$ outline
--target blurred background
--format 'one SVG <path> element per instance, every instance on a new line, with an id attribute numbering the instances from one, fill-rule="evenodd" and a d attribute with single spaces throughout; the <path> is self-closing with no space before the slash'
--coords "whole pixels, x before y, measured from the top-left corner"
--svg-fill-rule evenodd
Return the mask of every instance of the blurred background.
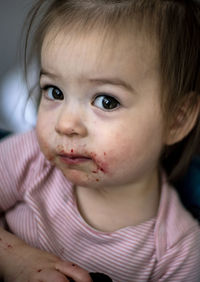
<path id="1" fill-rule="evenodd" d="M 28 12 L 33 4 L 35 0 L 0 0 L 0 36 L 1 40 L 0 49 L 0 129 L 3 129 L 14 132 L 20 132 L 28 130 L 34 126 L 36 117 L 36 111 L 33 103 L 27 101 L 28 92 L 24 81 L 23 72 L 23 66 L 22 57 L 20 57 L 21 39 L 21 35 L 24 22 Z"/>

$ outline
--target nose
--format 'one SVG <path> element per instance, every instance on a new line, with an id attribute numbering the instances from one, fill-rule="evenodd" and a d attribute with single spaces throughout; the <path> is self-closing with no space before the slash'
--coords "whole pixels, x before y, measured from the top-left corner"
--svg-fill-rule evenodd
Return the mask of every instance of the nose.
<path id="1" fill-rule="evenodd" d="M 56 132 L 61 135 L 76 136 L 85 137 L 87 134 L 87 128 L 83 119 L 83 116 L 80 111 L 79 112 L 77 108 L 77 111 L 70 111 L 66 109 L 63 109 L 60 113 L 57 120 L 55 128 Z"/>

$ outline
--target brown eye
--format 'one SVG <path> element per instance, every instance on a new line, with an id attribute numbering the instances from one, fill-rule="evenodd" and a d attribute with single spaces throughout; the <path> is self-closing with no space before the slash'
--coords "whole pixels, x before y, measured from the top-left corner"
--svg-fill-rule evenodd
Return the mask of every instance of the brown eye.
<path id="1" fill-rule="evenodd" d="M 113 110 L 119 107 L 120 105 L 120 104 L 115 98 L 108 95 L 100 95 L 96 97 L 93 103 L 94 106 L 95 104 L 95 106 L 104 110 Z"/>
<path id="2" fill-rule="evenodd" d="M 63 100 L 64 98 L 64 96 L 62 92 L 59 88 L 52 86 L 48 86 L 43 89 L 46 91 L 46 95 L 48 99 L 53 100 Z"/>

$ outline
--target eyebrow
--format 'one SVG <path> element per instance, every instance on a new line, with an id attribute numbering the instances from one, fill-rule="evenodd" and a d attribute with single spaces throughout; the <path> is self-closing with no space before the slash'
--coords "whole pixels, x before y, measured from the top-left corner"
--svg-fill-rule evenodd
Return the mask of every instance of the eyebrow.
<path id="1" fill-rule="evenodd" d="M 128 91 L 135 92 L 135 89 L 128 83 L 121 79 L 116 77 L 110 78 L 105 78 L 101 77 L 103 78 L 91 78 L 90 77 L 89 82 L 102 85 L 107 84 L 113 85 L 115 86 L 119 86 L 124 88 L 128 90 Z M 44 75 L 55 78 L 58 77 L 56 74 L 46 71 L 45 69 L 41 69 L 40 74 L 40 78 L 43 74 Z"/>
<path id="2" fill-rule="evenodd" d="M 94 83 L 101 84 L 109 84 L 122 87 L 130 91 L 135 91 L 131 85 L 123 80 L 122 79 L 113 77 L 114 78 L 101 78 L 89 79 L 89 81 Z"/>
<path id="3" fill-rule="evenodd" d="M 43 69 L 41 69 L 40 72 L 40 77 L 43 75 L 53 77 L 58 77 L 56 74 L 49 72 Z"/>

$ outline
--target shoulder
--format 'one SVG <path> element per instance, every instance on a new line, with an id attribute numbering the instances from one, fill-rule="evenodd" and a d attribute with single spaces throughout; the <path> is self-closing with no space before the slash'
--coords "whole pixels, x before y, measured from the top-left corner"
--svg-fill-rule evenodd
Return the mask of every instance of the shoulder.
<path id="1" fill-rule="evenodd" d="M 8 165 L 11 166 L 15 166 L 19 167 L 21 165 L 26 165 L 24 164 L 31 160 L 36 160 L 38 156 L 42 155 L 37 140 L 37 138 L 35 130 L 30 131 L 25 133 L 12 135 L 0 142 L 0 155 L 1 163 L 4 162 Z"/>
<path id="2" fill-rule="evenodd" d="M 6 138 L 3 139 L 0 143 L 0 149 L 2 153 L 6 150 L 6 153 L 11 153 L 15 151 L 15 153 L 21 153 L 25 151 L 30 152 L 39 149 L 38 142 L 37 144 L 37 139 L 35 130 L 32 130 L 25 133 L 16 134 L 10 135 Z"/>
<path id="3" fill-rule="evenodd" d="M 160 257 L 168 250 L 177 244 L 181 241 L 185 239 L 194 236 L 191 234 L 198 234 L 200 237 L 200 228 L 198 223 L 192 216 L 185 208 L 181 202 L 179 198 L 178 194 L 174 188 L 168 184 L 164 178 L 162 187 L 160 204 L 157 219 L 155 230 L 156 241 L 157 249 L 157 256 Z"/>
<path id="4" fill-rule="evenodd" d="M 0 177 L 5 183 L 9 183 L 15 186 L 22 185 L 29 179 L 34 176 L 34 171 L 39 170 L 42 172 L 41 170 L 44 165 L 47 161 L 41 152 L 38 144 L 35 130 L 34 130 L 21 134 L 12 135 L 0 142 Z M 12 182 L 10 181 L 12 178 Z"/>
<path id="5" fill-rule="evenodd" d="M 12 148 L 13 146 L 17 149 L 19 149 L 24 146 L 28 146 L 30 148 L 38 147 L 36 133 L 35 129 L 32 130 L 24 133 L 12 134 L 5 138 L 0 142 L 0 148 L 2 151 L 2 148 Z"/>
<path id="6" fill-rule="evenodd" d="M 199 281 L 200 277 L 200 270 L 199 266 L 200 262 L 200 228 L 198 223 L 184 207 L 181 202 L 177 193 L 174 188 L 164 181 L 161 194 L 160 206 L 155 227 L 155 240 L 157 264 L 154 274 L 155 276 L 153 281 Z"/>

